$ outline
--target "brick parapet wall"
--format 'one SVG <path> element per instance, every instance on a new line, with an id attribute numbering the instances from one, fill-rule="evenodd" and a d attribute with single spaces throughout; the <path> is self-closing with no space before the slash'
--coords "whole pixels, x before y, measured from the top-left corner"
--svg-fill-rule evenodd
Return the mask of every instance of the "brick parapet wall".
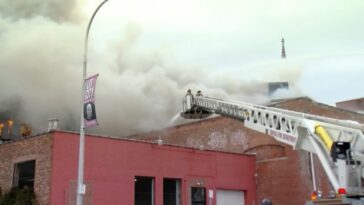
<path id="1" fill-rule="evenodd" d="M 364 124 L 364 115 L 362 114 L 331 106 L 323 104 L 313 101 L 308 98 L 297 98 L 299 99 L 292 100 L 288 100 L 281 103 L 277 103 L 273 105 L 275 107 L 285 109 L 312 114 L 327 117 L 338 119 L 357 121 L 358 122 Z"/>
<path id="2" fill-rule="evenodd" d="M 4 193 L 12 187 L 13 182 L 14 164 L 21 162 L 32 160 L 36 160 L 35 176 L 34 189 L 39 205 L 45 205 L 49 204 L 50 184 L 51 169 L 52 155 L 52 148 L 53 138 L 50 133 L 45 135 L 33 137 L 28 139 L 18 140 L 10 143 L 0 144 L 0 186 Z"/>
<path id="3" fill-rule="evenodd" d="M 193 123 L 173 127 L 160 131 L 137 135 L 132 137 L 140 140 L 151 141 L 162 139 L 163 143 L 170 144 L 192 147 L 200 149 L 201 148 L 205 149 L 237 153 L 244 153 L 245 151 L 257 146 L 266 145 L 277 145 L 281 144 L 272 138 L 253 130 L 245 128 L 243 123 L 226 117 L 216 117 Z"/>
<path id="4" fill-rule="evenodd" d="M 343 109 L 350 110 L 355 112 L 359 112 L 363 114 L 364 110 L 364 98 L 358 98 L 360 99 L 355 99 L 346 101 L 338 102 L 336 103 L 336 107 L 342 108 Z"/>

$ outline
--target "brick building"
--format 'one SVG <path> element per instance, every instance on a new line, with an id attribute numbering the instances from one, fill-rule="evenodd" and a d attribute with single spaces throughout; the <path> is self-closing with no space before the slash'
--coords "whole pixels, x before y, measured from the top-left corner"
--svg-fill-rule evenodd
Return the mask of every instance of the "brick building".
<path id="1" fill-rule="evenodd" d="M 302 204 L 309 198 L 313 190 L 313 183 L 311 169 L 311 160 L 308 152 L 293 150 L 291 147 L 276 141 L 271 137 L 249 129 L 245 128 L 243 123 L 226 117 L 217 117 L 198 121 L 193 123 L 172 127 L 163 131 L 134 136 L 136 138 L 150 141 L 161 139 L 167 143 L 185 146 L 239 153 L 245 153 L 256 154 L 256 172 L 257 194 L 257 202 L 259 202 L 264 198 L 268 198 L 272 200 L 273 204 L 285 205 Z M 305 97 L 291 99 L 279 100 L 270 103 L 269 106 L 301 112 L 328 117 L 356 121 L 364 124 L 364 115 L 346 110 L 315 102 L 310 99 Z M 331 188 L 328 180 L 317 158 L 313 158 L 316 175 L 315 179 L 318 189 L 327 194 Z"/>
<path id="2" fill-rule="evenodd" d="M 249 155 L 212 151 L 139 141 L 130 139 L 124 139 L 102 136 L 94 136 L 90 135 L 86 137 L 85 154 L 85 175 L 86 192 L 84 204 L 102 205 L 106 204 L 111 205 L 142 205 L 152 204 L 177 205 L 230 204 L 226 201 L 233 200 L 241 204 L 254 204 L 256 198 L 255 175 L 255 156 Z M 54 131 L 40 135 L 6 142 L 0 145 L 0 186 L 4 192 L 14 186 L 33 186 L 40 205 L 54 205 L 75 204 L 75 195 L 77 175 L 78 147 L 79 134 L 61 131 Z"/>
<path id="3" fill-rule="evenodd" d="M 364 114 L 364 98 L 357 98 L 359 99 L 355 99 L 344 101 L 338 102 L 336 103 L 336 107 L 352 111 L 362 113 L 360 114 Z"/>

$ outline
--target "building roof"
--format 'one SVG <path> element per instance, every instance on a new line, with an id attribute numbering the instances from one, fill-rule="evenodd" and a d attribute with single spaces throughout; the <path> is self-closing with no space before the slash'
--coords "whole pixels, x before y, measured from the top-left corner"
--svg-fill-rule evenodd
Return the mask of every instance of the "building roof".
<path id="1" fill-rule="evenodd" d="M 136 142 L 156 144 L 161 142 L 166 146 L 170 146 L 224 152 L 243 153 L 244 147 L 248 148 L 254 146 L 254 142 L 240 142 L 239 135 L 264 135 L 252 130 L 248 129 L 244 127 L 243 123 L 230 118 L 218 116 L 202 120 L 194 121 L 190 123 L 178 125 L 159 130 L 157 130 L 141 133 L 125 136 L 114 136 L 95 134 L 87 134 L 88 136 L 105 138 L 119 140 L 124 140 Z M 354 112 L 338 108 L 328 105 L 316 102 L 307 97 L 300 97 L 296 98 L 282 99 L 271 101 L 267 106 L 307 113 L 321 116 L 354 121 L 364 123 L 364 115 L 359 113 Z M 234 136 L 239 141 L 236 146 L 229 144 L 229 149 L 225 149 L 227 145 L 223 136 Z M 281 144 L 270 138 L 259 143 L 268 144 Z M 31 138 L 47 134 L 50 132 L 46 132 L 31 137 L 18 139 L 6 143 L 11 143 L 20 140 L 30 139 Z M 78 132 L 67 131 L 63 130 L 56 130 L 55 132 L 78 134 Z"/>
<path id="2" fill-rule="evenodd" d="M 148 141 L 155 141 L 160 138 L 171 144 L 185 145 L 198 147 L 201 144 L 215 150 L 222 150 L 231 152 L 244 153 L 252 147 L 264 145 L 283 145 L 272 138 L 253 130 L 244 127 L 244 124 L 234 119 L 222 116 L 196 121 L 186 124 L 170 127 L 163 130 L 155 131 L 147 133 L 128 136 Z M 266 105 L 269 106 L 284 109 L 332 118 L 355 121 L 362 123 L 364 123 L 364 115 L 350 111 L 338 108 L 328 105 L 316 102 L 307 97 L 298 97 L 300 98 L 295 98 L 275 100 Z M 233 137 L 233 142 L 225 136 Z M 247 136 L 250 140 L 245 140 Z"/>
<path id="3" fill-rule="evenodd" d="M 141 136 L 145 135 L 149 135 L 154 133 L 158 133 L 163 130 L 158 130 L 158 131 L 136 134 L 123 137 L 105 135 L 95 134 L 86 134 L 86 137 L 91 137 L 102 138 L 112 140 L 119 140 L 139 143 L 154 144 L 158 144 L 162 146 L 181 148 L 193 150 L 206 151 L 213 152 L 217 152 L 229 154 L 234 154 L 248 156 L 255 156 L 254 154 L 244 153 L 234 152 L 230 152 L 222 150 L 218 150 L 210 149 L 203 147 L 193 147 L 179 144 L 175 144 L 167 143 L 162 141 L 154 140 L 144 140 Z M 54 133 L 64 133 L 76 135 L 79 135 L 79 132 L 63 130 L 57 129 L 58 130 L 54 130 L 27 137 L 19 138 L 12 140 L 3 142 L 3 143 L 0 142 L 0 148 L 3 145 L 15 143 L 19 141 L 23 141 L 32 139 L 40 137 L 49 136 Z"/>
<path id="4" fill-rule="evenodd" d="M 336 107 L 337 107 L 348 110 L 359 113 L 364 114 L 364 98 L 356 98 L 358 99 L 354 99 L 345 101 L 338 102 L 336 103 Z"/>
<path id="5" fill-rule="evenodd" d="M 296 98 L 292 98 L 272 100 L 272 101 L 266 105 L 268 106 L 300 112 L 307 113 L 320 116 L 333 118 L 343 120 L 349 120 L 356 121 L 364 125 L 364 114 L 349 110 L 337 107 L 332 106 L 315 101 L 308 97 L 298 97 Z"/>
<path id="6" fill-rule="evenodd" d="M 339 103 L 351 102 L 358 101 L 363 101 L 364 99 L 364 97 L 360 97 L 362 98 L 357 98 L 343 101 L 336 102 Z"/>

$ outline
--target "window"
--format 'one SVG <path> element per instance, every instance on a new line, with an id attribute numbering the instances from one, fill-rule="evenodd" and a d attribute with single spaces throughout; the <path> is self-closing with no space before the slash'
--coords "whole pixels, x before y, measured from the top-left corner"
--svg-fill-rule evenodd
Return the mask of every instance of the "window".
<path id="1" fill-rule="evenodd" d="M 153 205 L 154 203 L 154 179 L 150 177 L 136 177 L 134 178 L 135 190 L 135 205 Z"/>
<path id="2" fill-rule="evenodd" d="M 201 187 L 192 187 L 191 190 L 191 205 L 206 205 L 206 192 L 205 188 Z"/>
<path id="3" fill-rule="evenodd" d="M 33 160 L 31 161 L 23 162 L 15 164 L 14 168 L 14 172 L 13 185 L 15 187 L 23 188 L 25 186 L 29 187 L 34 188 L 35 168 L 35 160 Z"/>
<path id="4" fill-rule="evenodd" d="M 181 204 L 180 200 L 181 180 L 177 179 L 164 179 L 163 182 L 163 205 L 179 205 Z"/>

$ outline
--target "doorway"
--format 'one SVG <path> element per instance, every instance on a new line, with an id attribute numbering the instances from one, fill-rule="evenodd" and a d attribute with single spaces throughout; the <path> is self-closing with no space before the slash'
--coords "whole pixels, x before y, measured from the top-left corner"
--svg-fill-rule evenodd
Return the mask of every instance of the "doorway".
<path id="1" fill-rule="evenodd" d="M 143 177 L 137 176 L 134 178 L 135 190 L 135 198 L 134 196 L 135 201 L 134 205 L 154 205 L 154 178 L 150 177 Z"/>
<path id="2" fill-rule="evenodd" d="M 180 194 L 181 186 L 181 180 L 177 179 L 170 179 L 167 178 L 163 179 L 163 205 L 180 205 L 181 203 L 180 198 L 181 192 Z"/>

